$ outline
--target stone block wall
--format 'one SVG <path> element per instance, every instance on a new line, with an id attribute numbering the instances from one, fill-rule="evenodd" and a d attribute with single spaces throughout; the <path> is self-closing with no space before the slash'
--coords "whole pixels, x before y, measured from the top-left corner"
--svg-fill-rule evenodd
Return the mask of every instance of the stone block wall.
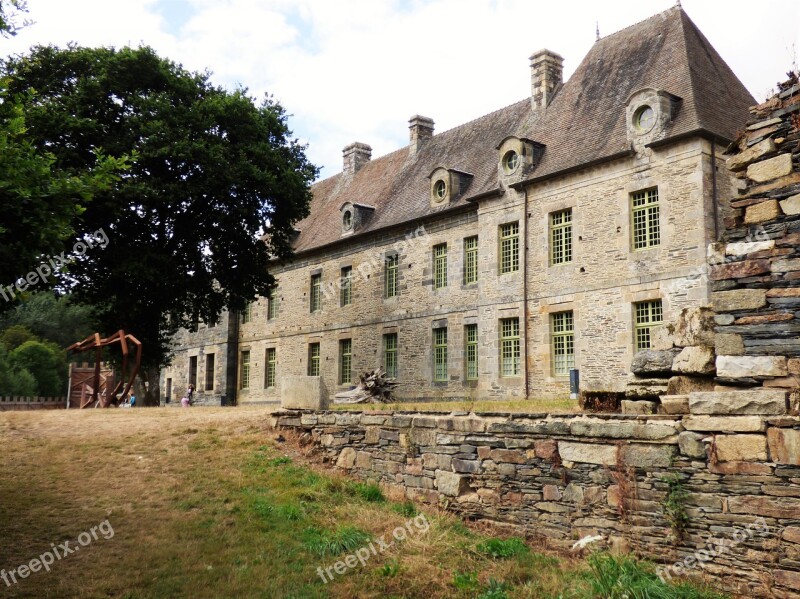
<path id="1" fill-rule="evenodd" d="M 19 411 L 30 410 L 53 409 L 66 409 L 66 397 L 28 397 L 6 396 L 0 396 L 0 411 Z"/>
<path id="2" fill-rule="evenodd" d="M 786 391 L 758 389 L 721 396 L 714 392 L 691 392 L 687 400 L 691 414 L 673 416 L 501 414 L 382 412 L 283 411 L 273 415 L 274 424 L 306 435 L 328 462 L 355 476 L 377 482 L 408 498 L 437 504 L 469 518 L 487 519 L 515 526 L 557 548 L 567 548 L 586 535 L 603 535 L 602 544 L 672 564 L 722 543 L 726 548 L 699 562 L 696 569 L 721 579 L 730 590 L 764 596 L 770 584 L 778 597 L 800 597 L 800 418 L 786 415 Z M 665 512 L 665 503 L 673 482 L 688 493 L 681 508 L 688 519 L 684 534 L 678 535 Z M 741 541 L 742 530 L 757 524 L 762 533 Z"/>
<path id="3" fill-rule="evenodd" d="M 736 144 L 726 165 L 744 184 L 737 197 L 731 200 L 732 213 L 726 218 L 722 242 L 716 246 L 711 257 L 712 305 L 716 312 L 716 382 L 727 385 L 772 387 L 796 391 L 800 385 L 800 85 L 796 76 L 780 86 L 779 93 L 766 102 L 751 109 L 752 119 Z"/>

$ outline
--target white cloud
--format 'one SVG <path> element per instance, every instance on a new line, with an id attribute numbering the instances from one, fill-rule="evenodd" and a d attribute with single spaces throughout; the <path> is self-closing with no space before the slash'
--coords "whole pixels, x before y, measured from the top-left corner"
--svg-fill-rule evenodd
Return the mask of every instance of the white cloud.
<path id="1" fill-rule="evenodd" d="M 290 123 L 296 135 L 310 143 L 308 154 L 315 163 L 325 166 L 324 177 L 341 169 L 341 148 L 355 140 L 371 144 L 374 158 L 407 144 L 407 118 L 417 113 L 432 117 L 439 132 L 526 97 L 529 93 L 528 55 L 545 46 L 565 57 L 565 75 L 569 76 L 594 42 L 596 21 L 603 36 L 630 25 L 672 5 L 672 0 L 644 3 L 639 0 L 546 2 L 527 0 L 193 0 L 71 0 L 30 0 L 31 16 L 37 23 L 6 44 L 10 51 L 18 51 L 36 42 L 64 44 L 73 40 L 85 45 L 148 44 L 191 70 L 212 70 L 214 81 L 225 86 L 246 85 L 254 96 L 272 92 L 292 116 Z M 760 100 L 791 66 L 800 45 L 800 9 L 796 0 L 762 0 L 756 11 L 751 2 L 718 2 L 683 0 L 685 10 L 754 95 Z"/>

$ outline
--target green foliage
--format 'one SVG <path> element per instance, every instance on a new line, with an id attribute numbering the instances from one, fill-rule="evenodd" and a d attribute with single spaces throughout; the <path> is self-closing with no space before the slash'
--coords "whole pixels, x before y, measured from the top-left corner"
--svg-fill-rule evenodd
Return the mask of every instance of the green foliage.
<path id="1" fill-rule="evenodd" d="M 412 501 L 408 500 L 401 503 L 396 503 L 392 504 L 391 508 L 396 512 L 408 518 L 415 517 L 418 513 L 417 507 Z"/>
<path id="2" fill-rule="evenodd" d="M 282 465 L 291 464 L 292 461 L 290 457 L 286 456 L 282 456 L 280 457 L 271 459 L 268 461 L 268 465 L 273 467 L 277 467 Z"/>
<path id="3" fill-rule="evenodd" d="M 689 520 L 688 514 L 686 510 L 686 502 L 688 498 L 688 493 L 685 489 L 679 476 L 677 474 L 664 476 L 661 480 L 668 485 L 668 491 L 663 506 L 664 514 L 670 525 L 676 538 L 680 540 L 684 538 Z"/>
<path id="4" fill-rule="evenodd" d="M 385 498 L 379 486 L 374 483 L 356 483 L 353 488 L 354 488 L 355 494 L 364 500 L 370 502 L 384 502 Z"/>
<path id="5" fill-rule="evenodd" d="M 296 504 L 285 504 L 280 506 L 279 506 L 276 512 L 280 517 L 288 521 L 298 521 L 304 517 L 304 510 Z"/>
<path id="6" fill-rule="evenodd" d="M 400 564 L 396 559 L 392 559 L 383 564 L 379 570 L 381 576 L 385 577 L 394 578 L 399 573 L 400 569 Z"/>
<path id="7" fill-rule="evenodd" d="M 31 340 L 24 343 L 9 353 L 9 361 L 13 368 L 30 371 L 36 381 L 36 395 L 45 396 L 60 396 L 66 393 L 66 361 L 64 352 L 51 343 Z"/>
<path id="8" fill-rule="evenodd" d="M 506 591 L 510 590 L 510 585 L 502 581 L 498 581 L 490 577 L 486 590 L 475 598 L 478 599 L 509 599 L 509 596 Z"/>
<path id="9" fill-rule="evenodd" d="M 455 572 L 453 580 L 453 584 L 457 590 L 476 590 L 479 586 L 479 581 L 475 572 Z"/>
<path id="10" fill-rule="evenodd" d="M 722 599 L 722 595 L 701 589 L 690 584 L 670 585 L 661 581 L 656 574 L 653 566 L 645 562 L 640 562 L 626 556 L 616 557 L 599 551 L 586 558 L 591 569 L 586 576 L 590 588 L 584 596 L 587 599 L 598 597 L 606 599 Z"/>
<path id="11" fill-rule="evenodd" d="M 26 369 L 15 365 L 10 362 L 5 345 L 0 342 L 0 396 L 37 396 L 37 385 L 36 380 L 32 374 Z"/>
<path id="12" fill-rule="evenodd" d="M 321 557 L 338 555 L 346 551 L 351 552 L 371 542 L 371 536 L 366 532 L 352 526 L 341 526 L 334 530 L 324 530 L 311 527 L 304 532 L 305 542 L 305 547 L 310 551 Z"/>
<path id="13" fill-rule="evenodd" d="M 0 342 L 5 346 L 7 350 L 11 351 L 28 341 L 36 340 L 36 336 L 32 332 L 22 325 L 13 325 L 3 331 L 0 335 Z"/>
<path id="14" fill-rule="evenodd" d="M 62 348 L 84 339 L 98 330 L 90 307 L 76 303 L 71 296 L 57 296 L 50 292 L 33 293 L 23 301 L 16 303 L 13 309 L 0 316 L 0 330 L 20 326 L 24 327 L 40 338 L 54 343 Z"/>
<path id="15" fill-rule="evenodd" d="M 26 0 L 0 0 L 0 36 L 7 37 L 15 36 L 20 29 L 31 24 L 26 20 L 19 25 L 18 18 L 22 12 L 27 12 L 27 4 Z"/>
<path id="16" fill-rule="evenodd" d="M 97 169 L 104 164 L 96 149 L 103 148 L 106 156 L 130 156 L 133 162 L 123 178 L 85 203 L 79 216 L 73 208 L 59 217 L 59 224 L 80 222 L 80 231 L 108 231 L 108 247 L 90 249 L 83 259 L 70 264 L 67 279 L 80 301 L 96 306 L 100 331 L 126 329 L 144 343 L 144 368 L 151 374 L 169 361 L 171 335 L 196 320 L 215 321 L 223 308 L 241 309 L 258 295 L 265 296 L 273 282 L 268 270 L 270 258 L 288 256 L 295 222 L 307 215 L 311 184 L 318 171 L 305 157 L 305 148 L 291 137 L 284 108 L 269 96 L 257 103 L 244 88 L 231 92 L 210 84 L 208 74 L 190 73 L 174 62 L 161 58 L 150 48 L 71 48 L 34 47 L 29 55 L 6 58 L 0 73 L 7 80 L 7 98 L 22 108 L 28 140 L 53 152 L 52 166 L 77 176 Z"/>
<path id="17" fill-rule="evenodd" d="M 475 546 L 479 552 L 490 556 L 496 559 L 500 558 L 503 559 L 512 557 L 523 554 L 528 553 L 529 549 L 522 539 L 516 537 L 512 537 L 508 539 L 491 538 Z"/>

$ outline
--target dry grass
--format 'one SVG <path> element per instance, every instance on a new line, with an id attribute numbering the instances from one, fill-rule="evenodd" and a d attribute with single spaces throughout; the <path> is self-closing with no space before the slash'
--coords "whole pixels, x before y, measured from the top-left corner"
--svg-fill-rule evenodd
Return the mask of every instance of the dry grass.
<path id="1" fill-rule="evenodd" d="M 68 539 L 73 545 L 79 534 L 108 519 L 115 533 L 111 539 L 99 539 L 54 564 L 50 573 L 38 572 L 8 588 L 0 581 L 4 596 L 39 598 L 292 598 L 475 598 L 486 592 L 491 578 L 513 587 L 513 591 L 484 597 L 586 598 L 585 564 L 579 560 L 559 559 L 532 551 L 506 559 L 494 559 L 476 550 L 488 535 L 466 527 L 452 515 L 427 510 L 429 530 L 409 535 L 408 539 L 323 585 L 316 568 L 330 566 L 344 555 L 320 557 L 308 541 L 313 530 L 330 535 L 354 530 L 389 539 L 394 529 L 407 523 L 415 507 L 379 500 L 343 477 L 308 462 L 287 443 L 279 443 L 268 425 L 268 414 L 256 408 L 204 409 L 200 408 L 26 412 L 0 412 L 0 469 L 0 534 L 3 540 L 0 568 L 13 569 Z"/>

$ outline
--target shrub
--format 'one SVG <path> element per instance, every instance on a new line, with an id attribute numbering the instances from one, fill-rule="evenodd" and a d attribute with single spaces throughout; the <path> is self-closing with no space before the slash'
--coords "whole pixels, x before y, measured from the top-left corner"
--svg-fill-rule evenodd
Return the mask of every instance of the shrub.
<path id="1" fill-rule="evenodd" d="M 508 539 L 503 539 L 493 538 L 478 544 L 476 548 L 479 552 L 490 556 L 494 558 L 508 558 L 529 552 L 529 549 L 519 537 L 512 537 Z"/>

